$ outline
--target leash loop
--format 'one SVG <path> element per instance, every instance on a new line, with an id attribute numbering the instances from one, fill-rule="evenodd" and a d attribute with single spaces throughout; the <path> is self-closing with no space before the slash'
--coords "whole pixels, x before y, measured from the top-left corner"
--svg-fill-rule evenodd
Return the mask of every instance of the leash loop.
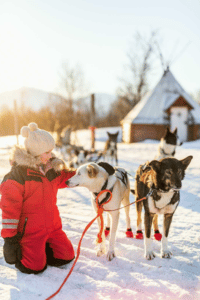
<path id="1" fill-rule="evenodd" d="M 97 212 L 97 216 L 100 217 L 100 230 L 97 236 L 97 241 L 95 242 L 100 243 L 102 243 L 103 239 L 102 241 L 102 236 L 104 228 L 103 211 L 104 213 L 103 205 L 104 205 L 111 201 L 112 197 L 112 192 L 110 190 L 104 189 L 106 190 L 103 190 L 97 195 L 96 200 Z M 110 194 L 109 199 L 102 203 L 99 203 L 99 198 L 103 193 L 107 193 L 107 195 Z"/>

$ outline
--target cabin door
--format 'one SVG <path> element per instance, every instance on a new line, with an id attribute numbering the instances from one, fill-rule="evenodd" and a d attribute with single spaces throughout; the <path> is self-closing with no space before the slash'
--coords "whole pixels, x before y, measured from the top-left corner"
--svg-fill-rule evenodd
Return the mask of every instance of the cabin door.
<path id="1" fill-rule="evenodd" d="M 124 123 L 123 126 L 123 142 L 127 143 L 131 143 L 131 124 L 127 123 Z"/>
<path id="2" fill-rule="evenodd" d="M 178 137 L 181 143 L 187 141 L 188 133 L 188 128 L 187 124 L 188 116 L 188 108 L 186 107 L 171 107 L 170 121 L 171 125 L 171 130 L 173 131 L 176 127 L 178 132 Z"/>

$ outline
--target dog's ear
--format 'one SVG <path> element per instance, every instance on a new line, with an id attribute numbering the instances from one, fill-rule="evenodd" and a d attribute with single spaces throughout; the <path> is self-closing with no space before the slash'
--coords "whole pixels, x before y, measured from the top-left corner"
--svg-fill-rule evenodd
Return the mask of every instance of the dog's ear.
<path id="1" fill-rule="evenodd" d="M 175 128 L 176 129 L 172 132 L 176 135 L 177 135 L 177 128 Z"/>
<path id="2" fill-rule="evenodd" d="M 118 130 L 115 134 L 116 138 L 118 136 L 119 132 Z"/>
<path id="3" fill-rule="evenodd" d="M 113 175 L 115 173 L 115 169 L 109 164 L 105 162 L 101 162 L 97 164 L 106 170 L 106 171 L 109 175 Z"/>
<path id="4" fill-rule="evenodd" d="M 182 163 L 184 170 L 186 170 L 186 169 L 190 163 L 193 157 L 194 156 L 189 156 L 184 159 L 179 161 Z"/>
<path id="5" fill-rule="evenodd" d="M 107 134 L 109 138 L 110 136 L 110 134 L 107 130 Z"/>
<path id="6" fill-rule="evenodd" d="M 170 130 L 168 126 L 166 129 L 166 134 L 170 132 Z"/>
<path id="7" fill-rule="evenodd" d="M 87 169 L 88 172 L 88 176 L 91 178 L 97 177 L 96 176 L 98 173 L 99 172 L 98 167 L 92 164 L 89 164 L 86 169 Z"/>
<path id="8" fill-rule="evenodd" d="M 169 133 L 169 128 L 168 126 L 165 130 L 163 137 L 163 138 L 167 138 L 166 137 Z"/>
<path id="9" fill-rule="evenodd" d="M 151 161 L 148 165 L 149 166 L 155 171 L 156 171 L 156 172 L 160 170 L 160 167 L 161 163 L 159 162 L 160 161 L 155 160 Z"/>

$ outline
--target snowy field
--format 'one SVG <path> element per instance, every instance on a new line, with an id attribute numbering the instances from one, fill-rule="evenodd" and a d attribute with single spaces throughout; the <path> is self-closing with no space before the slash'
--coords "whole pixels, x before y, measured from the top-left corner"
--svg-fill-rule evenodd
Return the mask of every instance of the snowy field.
<path id="1" fill-rule="evenodd" d="M 115 248 L 117 257 L 110 262 L 106 260 L 105 255 L 101 257 L 96 256 L 94 241 L 98 232 L 97 221 L 92 225 L 84 237 L 82 243 L 80 257 L 71 275 L 57 296 L 52 299 L 63 300 L 162 300 L 168 299 L 173 300 L 181 299 L 188 300 L 200 299 L 200 141 L 186 143 L 177 149 L 176 158 L 182 159 L 189 155 L 193 155 L 193 160 L 186 171 L 186 175 L 181 192 L 181 201 L 173 219 L 169 237 L 169 247 L 173 255 L 171 259 L 162 259 L 160 255 L 161 242 L 153 240 L 153 249 L 157 257 L 151 261 L 145 260 L 143 241 L 125 238 L 125 212 L 121 210 Z M 58 289 L 67 275 L 72 264 L 60 268 L 48 267 L 46 271 L 38 275 L 31 275 L 23 274 L 16 270 L 14 266 L 5 263 L 2 252 L 3 240 L 0 237 L 0 300 L 44 300 Z M 58 196 L 58 204 L 63 224 L 63 228 L 72 242 L 76 251 L 82 232 L 86 226 L 95 216 L 90 201 L 90 194 L 86 188 L 60 189 Z M 139 165 L 147 160 L 153 160 L 157 152 L 158 141 L 147 140 L 141 143 L 127 144 L 119 143 L 118 149 L 119 165 L 123 167 L 134 176 Z M 16 142 L 16 137 L 0 137 L 0 181 L 9 170 L 8 155 L 10 147 Z M 87 129 L 78 132 L 76 138 L 78 143 L 88 149 L 90 148 L 90 133 Z M 102 150 L 106 139 L 106 129 L 97 129 L 96 134 L 96 149 Z M 135 208 L 133 204 L 130 210 L 133 233 L 136 229 L 136 215 Z M 162 232 L 162 217 L 159 216 L 159 224 Z M 130 176 L 131 184 L 134 188 L 134 179 Z M 108 129 L 115 133 L 118 128 Z M 129 201 L 135 201 L 132 194 Z"/>

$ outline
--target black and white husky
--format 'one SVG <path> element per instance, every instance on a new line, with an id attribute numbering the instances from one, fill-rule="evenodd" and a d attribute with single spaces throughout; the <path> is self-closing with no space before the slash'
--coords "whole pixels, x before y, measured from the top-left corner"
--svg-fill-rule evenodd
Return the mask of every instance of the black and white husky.
<path id="1" fill-rule="evenodd" d="M 115 159 L 115 165 L 118 165 L 118 161 L 117 146 L 117 140 L 119 132 L 118 130 L 116 133 L 112 134 L 108 132 L 107 131 L 108 139 L 106 142 L 105 147 L 103 153 L 104 160 L 105 160 L 111 164 L 113 165 Z"/>
<path id="2" fill-rule="evenodd" d="M 129 203 L 130 185 L 127 173 L 123 168 L 114 168 L 106 162 L 101 162 L 97 164 L 95 163 L 88 163 L 81 166 L 76 170 L 76 174 L 70 179 L 66 182 L 69 187 L 86 187 L 91 192 L 92 200 L 92 204 L 96 212 L 97 211 L 96 198 L 99 192 L 106 189 L 112 191 L 112 198 L 110 202 L 106 203 L 103 207 L 105 210 L 109 210 L 109 214 L 112 220 L 111 225 L 109 244 L 107 255 L 107 260 L 112 260 L 115 256 L 115 252 L 114 250 L 116 233 L 118 225 L 119 217 L 119 209 L 122 203 L 125 207 L 126 221 L 127 231 L 126 233 L 127 237 L 134 237 L 129 234 L 132 233 L 129 214 L 129 206 L 127 206 Z M 97 255 L 98 256 L 102 255 L 105 251 L 105 232 L 103 232 L 102 239 L 102 243 L 98 244 Z M 105 203 L 109 199 L 110 193 L 103 193 L 99 199 L 100 204 Z M 108 220 L 107 227 L 110 227 L 110 217 Z M 100 229 L 100 220 L 98 217 L 97 221 Z"/>
<path id="3" fill-rule="evenodd" d="M 162 214 L 164 219 L 163 222 L 163 232 L 161 244 L 161 254 L 163 258 L 171 258 L 171 253 L 168 248 L 168 236 L 170 227 L 174 213 L 180 201 L 180 195 L 179 191 L 182 185 L 182 181 L 184 178 L 186 169 L 190 163 L 193 157 L 189 156 L 184 159 L 180 160 L 173 158 L 165 158 L 159 161 L 154 160 L 147 164 L 146 167 L 142 166 L 139 167 L 136 174 L 136 183 L 135 194 L 136 200 L 146 197 L 148 199 L 136 203 L 137 219 L 137 232 L 142 233 L 142 221 L 141 217 L 142 209 L 143 204 L 145 213 L 144 217 L 145 233 L 145 257 L 150 260 L 154 258 L 156 254 L 152 251 L 151 228 L 153 223 L 154 230 L 158 231 L 157 216 Z"/>
<path id="4" fill-rule="evenodd" d="M 177 127 L 173 132 L 167 127 L 165 134 L 161 139 L 160 142 L 158 150 L 158 154 L 156 155 L 155 159 L 158 160 L 168 157 L 172 157 L 174 156 L 176 151 L 176 147 L 181 145 L 183 144 L 179 142 L 177 134 Z"/>

